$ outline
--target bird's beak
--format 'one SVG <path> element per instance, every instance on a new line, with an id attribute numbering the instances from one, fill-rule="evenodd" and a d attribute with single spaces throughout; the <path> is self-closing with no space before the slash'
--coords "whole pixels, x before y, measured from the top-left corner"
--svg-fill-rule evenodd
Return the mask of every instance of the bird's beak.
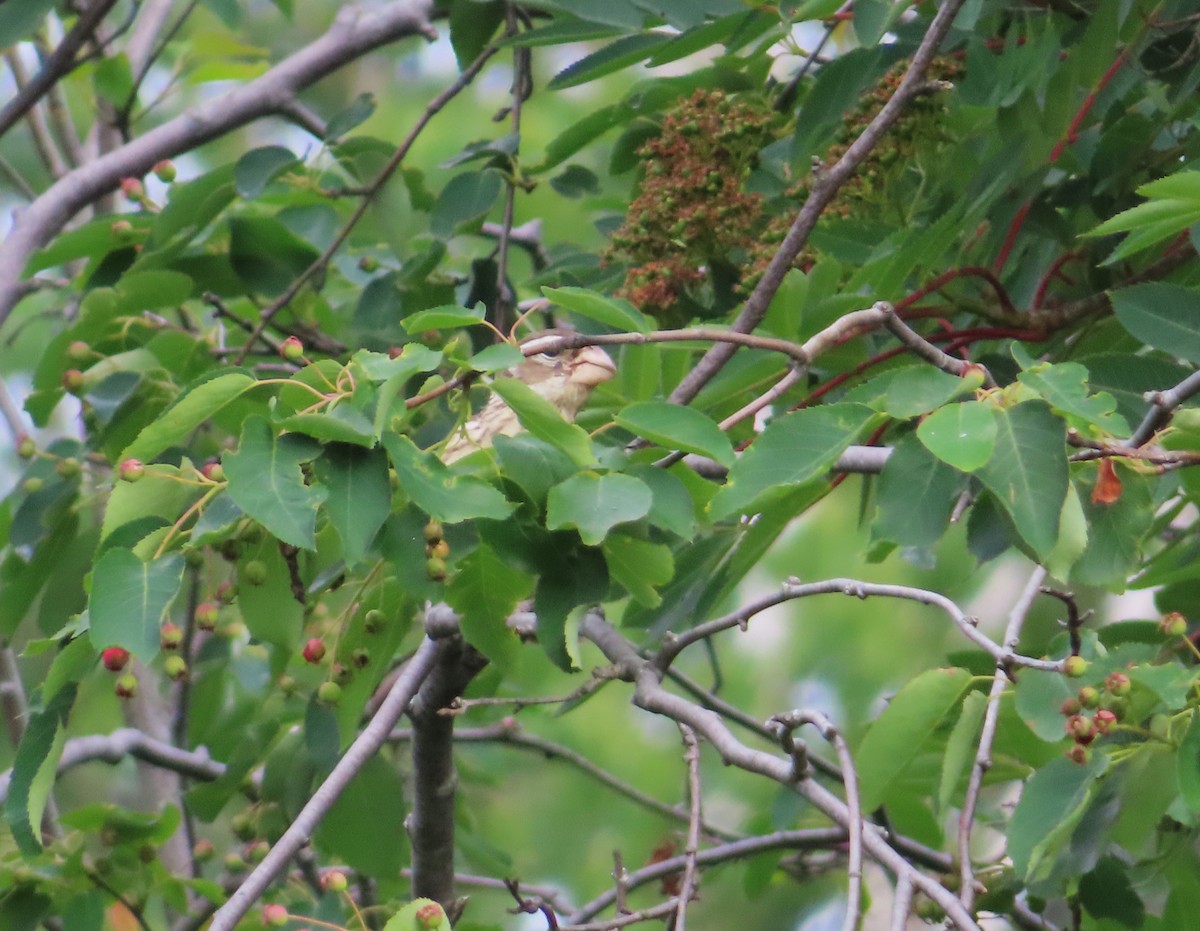
<path id="1" fill-rule="evenodd" d="M 572 383 L 592 387 L 612 379 L 616 373 L 615 365 L 612 359 L 604 350 L 597 346 L 588 346 L 580 349 L 573 361 L 569 378 Z"/>

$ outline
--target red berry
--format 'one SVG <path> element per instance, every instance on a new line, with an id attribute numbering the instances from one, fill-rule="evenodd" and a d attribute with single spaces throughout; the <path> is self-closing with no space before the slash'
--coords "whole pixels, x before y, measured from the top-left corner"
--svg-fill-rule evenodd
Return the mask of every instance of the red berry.
<path id="1" fill-rule="evenodd" d="M 279 350 L 281 356 L 290 361 L 298 361 L 304 356 L 304 348 L 303 344 L 299 338 L 294 336 L 289 336 L 281 344 Z"/>
<path id="2" fill-rule="evenodd" d="M 320 664 L 326 653 L 326 648 L 322 640 L 318 638 L 311 638 L 305 644 L 302 651 L 302 655 L 306 662 L 313 664 Z"/>
<path id="3" fill-rule="evenodd" d="M 1070 697 L 1065 699 L 1060 707 L 1060 713 L 1066 716 L 1071 716 L 1078 715 L 1083 707 L 1078 699 L 1074 697 Z"/>
<path id="4" fill-rule="evenodd" d="M 1131 689 L 1131 681 L 1128 675 L 1120 672 L 1115 672 L 1107 676 L 1104 683 L 1105 690 L 1116 696 L 1124 696 L 1128 695 Z"/>
<path id="5" fill-rule="evenodd" d="M 270 927 L 281 927 L 287 923 L 289 916 L 286 908 L 280 904 L 274 903 L 263 906 L 262 915 L 262 920 L 264 925 Z"/>
<path id="6" fill-rule="evenodd" d="M 1090 750 L 1085 746 L 1078 744 L 1073 744 L 1066 753 L 1067 758 L 1076 764 L 1083 765 L 1089 762 L 1091 754 Z"/>
<path id="7" fill-rule="evenodd" d="M 124 669 L 130 658 L 130 654 L 125 648 L 114 646 L 104 650 L 101 655 L 102 662 L 106 669 L 110 671 L 116 672 Z"/>
<path id="8" fill-rule="evenodd" d="M 205 463 L 201 470 L 204 477 L 214 482 L 219 482 L 224 480 L 225 476 L 222 464 L 219 460 L 214 459 Z"/>
<path id="9" fill-rule="evenodd" d="M 442 924 L 445 919 L 445 913 L 439 904 L 435 902 L 430 902 L 417 910 L 414 916 L 419 927 L 432 930 L 437 928 Z"/>
<path id="10" fill-rule="evenodd" d="M 1108 734 L 1118 722 L 1117 715 L 1110 710 L 1102 709 L 1095 712 L 1093 719 L 1094 724 L 1097 732 L 1102 735 Z"/>
<path id="11" fill-rule="evenodd" d="M 121 462 L 118 468 L 118 475 L 121 480 L 129 482 L 135 482 L 142 478 L 145 473 L 145 466 L 140 460 L 133 458 L 128 458 Z"/>

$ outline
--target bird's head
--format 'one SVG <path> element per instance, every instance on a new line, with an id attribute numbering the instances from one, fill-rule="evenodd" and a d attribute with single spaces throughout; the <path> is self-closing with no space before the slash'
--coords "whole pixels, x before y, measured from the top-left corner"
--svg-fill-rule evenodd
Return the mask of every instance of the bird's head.
<path id="1" fill-rule="evenodd" d="M 512 370 L 512 374 L 558 408 L 567 420 L 573 420 L 594 387 L 613 378 L 616 372 L 615 366 L 610 356 L 601 347 L 589 346 L 572 349 L 559 349 L 562 337 L 570 335 L 569 331 L 550 330 L 540 332 L 522 341 L 521 347 L 527 358 Z"/>

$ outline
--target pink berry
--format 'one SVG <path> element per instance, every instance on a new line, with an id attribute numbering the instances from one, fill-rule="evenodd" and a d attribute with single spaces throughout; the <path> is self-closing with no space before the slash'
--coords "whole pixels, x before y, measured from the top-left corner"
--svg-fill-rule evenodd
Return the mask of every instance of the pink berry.
<path id="1" fill-rule="evenodd" d="M 130 658 L 130 654 L 125 648 L 114 646 L 104 650 L 101 655 L 103 665 L 110 671 L 116 672 L 124 669 Z"/>
<path id="2" fill-rule="evenodd" d="M 321 662 L 326 653 L 326 648 L 322 640 L 318 638 L 311 638 L 305 644 L 302 651 L 302 655 L 306 662 L 313 664 L 317 664 Z"/>
<path id="3" fill-rule="evenodd" d="M 142 478 L 145 473 L 145 466 L 140 460 L 133 458 L 128 458 L 121 462 L 118 468 L 118 475 L 121 480 L 129 482 L 135 482 Z"/>

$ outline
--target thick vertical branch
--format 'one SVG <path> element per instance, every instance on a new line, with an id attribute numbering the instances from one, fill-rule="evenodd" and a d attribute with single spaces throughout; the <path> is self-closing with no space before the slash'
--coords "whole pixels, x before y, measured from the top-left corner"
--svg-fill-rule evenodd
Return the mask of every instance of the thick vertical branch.
<path id="1" fill-rule="evenodd" d="M 486 659 L 457 636 L 440 641 L 433 671 L 412 703 L 408 713 L 413 725 L 412 755 L 413 771 L 413 808 L 407 823 L 412 845 L 413 895 L 437 900 L 451 915 L 454 907 L 454 832 L 457 777 L 453 761 L 453 739 L 454 717 L 440 713 L 461 695 L 471 680 L 486 664 Z"/>

